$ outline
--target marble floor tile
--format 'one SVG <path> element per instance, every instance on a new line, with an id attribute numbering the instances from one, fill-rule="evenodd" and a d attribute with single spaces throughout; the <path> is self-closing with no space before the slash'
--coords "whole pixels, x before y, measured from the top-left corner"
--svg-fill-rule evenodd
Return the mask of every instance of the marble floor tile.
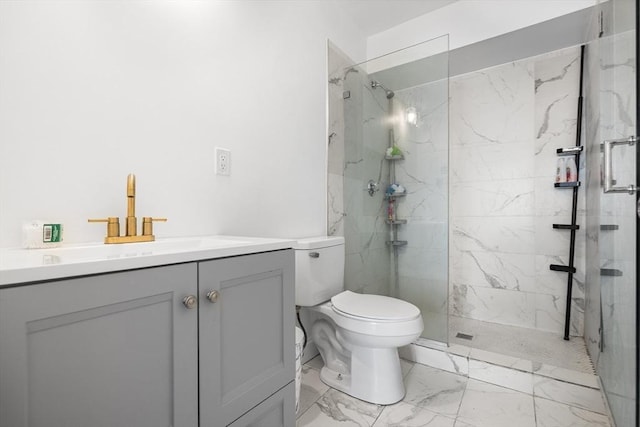
<path id="1" fill-rule="evenodd" d="M 389 406 L 384 409 L 373 427 L 454 427 L 455 418 L 438 414 L 427 409 L 418 407 L 402 402 Z"/>
<path id="2" fill-rule="evenodd" d="M 534 367 L 533 372 L 538 375 L 557 379 L 575 384 L 597 389 L 600 388 L 598 377 L 593 374 L 580 372 L 568 369 L 545 364 L 536 364 Z"/>
<path id="3" fill-rule="evenodd" d="M 557 402 L 554 402 L 544 398 L 534 397 L 535 404 L 537 427 L 610 427 L 611 425 L 607 416 L 579 408 L 574 407 Z"/>
<path id="4" fill-rule="evenodd" d="M 534 375 L 534 396 L 540 397 L 563 403 L 568 405 L 585 409 L 602 414 L 606 414 L 605 404 L 600 391 L 595 389 L 581 386 L 545 377 Z"/>
<path id="5" fill-rule="evenodd" d="M 305 412 L 299 417 L 296 423 L 296 427 L 327 427 L 331 426 L 352 427 L 371 427 L 383 410 L 382 406 L 361 401 L 336 390 L 330 389 Z"/>
<path id="6" fill-rule="evenodd" d="M 320 372 L 306 365 L 302 369 L 302 381 L 300 389 L 300 397 L 298 415 L 302 414 L 307 410 L 325 393 L 329 390 L 329 386 L 323 383 L 320 378 Z"/>
<path id="7" fill-rule="evenodd" d="M 529 372 L 523 372 L 516 370 L 503 367 L 472 359 L 469 362 L 469 378 L 482 381 L 528 394 L 533 394 L 533 374 Z"/>
<path id="8" fill-rule="evenodd" d="M 400 359 L 400 360 L 401 369 L 402 373 L 404 379 L 413 367 L 415 363 L 404 359 Z"/>
<path id="9" fill-rule="evenodd" d="M 320 370 L 323 365 L 321 357 L 317 357 L 303 365 L 303 371 L 297 427 L 317 426 L 322 427 L 356 426 L 373 427 L 415 427 L 419 426 L 434 427 L 611 427 L 600 390 L 594 387 L 597 383 L 597 376 L 584 372 L 577 372 L 567 369 L 469 347 L 469 377 L 407 360 L 401 359 L 401 367 L 405 380 L 406 394 L 404 400 L 393 405 L 381 406 L 361 401 L 329 387 L 320 380 Z M 440 351 L 448 352 L 444 346 Z"/>
<path id="10" fill-rule="evenodd" d="M 458 411 L 462 398 L 467 380 L 467 377 L 462 376 L 419 364 L 415 364 L 405 379 L 406 394 L 403 402 L 428 409 L 439 414 L 455 417 Z"/>
<path id="11" fill-rule="evenodd" d="M 535 427 L 534 403 L 531 395 L 526 394 L 476 380 L 469 379 L 467 386 L 460 408 L 457 420 L 470 424 L 475 427 Z"/>

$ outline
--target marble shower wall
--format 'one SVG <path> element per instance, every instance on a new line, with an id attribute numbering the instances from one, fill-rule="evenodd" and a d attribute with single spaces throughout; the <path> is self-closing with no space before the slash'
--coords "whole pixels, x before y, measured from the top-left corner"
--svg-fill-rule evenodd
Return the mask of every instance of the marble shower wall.
<path id="1" fill-rule="evenodd" d="M 552 229 L 552 223 L 569 224 L 571 219 L 572 190 L 555 188 L 556 148 L 575 146 L 579 69 L 579 48 L 575 47 L 454 77 L 450 83 L 451 209 L 450 293 L 449 300 L 450 315 L 559 333 L 564 331 L 567 274 L 549 270 L 549 264 L 567 264 L 569 252 L 569 231 Z M 583 335 L 585 248 L 584 218 L 585 214 L 584 191 L 579 191 L 578 223 L 584 226 L 577 232 L 575 264 L 577 270 L 573 285 L 571 323 L 571 335 Z"/>

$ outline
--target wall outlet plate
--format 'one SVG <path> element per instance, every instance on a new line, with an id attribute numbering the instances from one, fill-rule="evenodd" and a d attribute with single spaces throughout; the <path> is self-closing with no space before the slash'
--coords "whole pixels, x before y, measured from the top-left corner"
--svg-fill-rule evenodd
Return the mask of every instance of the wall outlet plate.
<path id="1" fill-rule="evenodd" d="M 231 158 L 231 150 L 219 147 L 215 147 L 215 160 L 216 158 L 215 167 L 215 173 L 218 175 L 230 176 Z"/>

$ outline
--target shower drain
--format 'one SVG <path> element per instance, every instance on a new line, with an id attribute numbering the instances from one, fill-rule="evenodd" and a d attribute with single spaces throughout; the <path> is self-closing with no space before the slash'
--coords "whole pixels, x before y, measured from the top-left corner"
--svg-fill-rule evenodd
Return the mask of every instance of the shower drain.
<path id="1" fill-rule="evenodd" d="M 473 335 L 466 334 L 464 333 L 458 332 L 456 336 L 456 338 L 459 338 L 467 340 L 471 340 L 473 339 Z"/>

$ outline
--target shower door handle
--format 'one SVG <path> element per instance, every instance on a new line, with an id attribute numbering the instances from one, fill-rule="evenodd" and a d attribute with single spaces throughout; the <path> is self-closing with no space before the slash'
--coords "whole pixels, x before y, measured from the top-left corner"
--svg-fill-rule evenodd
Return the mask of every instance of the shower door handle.
<path id="1" fill-rule="evenodd" d="M 612 152 L 613 148 L 619 145 L 627 145 L 631 146 L 635 145 L 637 138 L 636 136 L 631 136 L 627 138 L 612 140 L 605 140 L 603 143 L 603 151 L 604 157 L 603 161 L 604 165 L 604 193 L 627 193 L 631 195 L 635 194 L 637 188 L 635 185 L 631 184 L 625 187 L 621 186 L 616 187 L 613 175 L 613 169 Z"/>

